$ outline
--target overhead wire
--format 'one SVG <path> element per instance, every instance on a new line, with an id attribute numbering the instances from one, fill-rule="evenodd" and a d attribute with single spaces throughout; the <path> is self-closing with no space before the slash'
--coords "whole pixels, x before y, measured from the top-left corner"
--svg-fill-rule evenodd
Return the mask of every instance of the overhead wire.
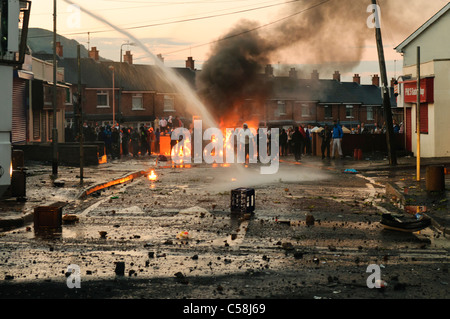
<path id="1" fill-rule="evenodd" d="M 207 43 L 199 44 L 194 46 L 190 46 L 189 48 L 180 49 L 164 53 L 163 55 L 169 55 L 180 52 L 208 45 L 214 44 L 220 42 L 249 33 L 275 24 L 289 19 L 300 14 L 318 7 L 333 0 L 325 0 L 312 6 L 292 14 L 287 16 L 259 26 L 254 28 L 250 29 L 218 39 Z"/>
<path id="2" fill-rule="evenodd" d="M 206 16 L 194 18 L 184 19 L 174 21 L 148 24 L 137 26 L 122 28 L 120 29 L 129 30 L 140 29 L 159 26 L 189 22 L 215 18 L 220 17 L 237 14 L 245 13 L 257 10 L 265 9 L 277 6 L 284 5 L 300 1 L 302 0 L 292 0 L 285 2 L 262 6 L 254 8 L 245 9 L 231 12 L 219 14 L 214 14 Z M 71 33 L 65 33 L 60 35 L 75 35 L 86 34 L 88 31 L 90 34 L 110 32 L 114 30 L 108 29 L 109 30 L 86 31 L 82 31 Z M 36 36 L 39 37 L 47 37 L 45 36 Z"/>

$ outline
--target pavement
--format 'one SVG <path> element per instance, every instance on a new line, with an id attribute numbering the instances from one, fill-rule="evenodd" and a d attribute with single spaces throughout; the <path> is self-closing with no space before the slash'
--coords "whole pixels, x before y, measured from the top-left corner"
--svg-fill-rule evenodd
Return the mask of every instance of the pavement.
<path id="1" fill-rule="evenodd" d="M 97 192 L 104 188 L 128 182 L 134 179 L 147 174 L 154 168 L 160 168 L 171 163 L 157 163 L 155 156 L 138 159 L 125 158 L 97 166 L 84 168 L 83 173 L 84 179 L 81 185 L 79 168 L 60 166 L 58 171 L 60 178 L 55 180 L 51 178 L 52 166 L 41 163 L 26 163 L 26 196 L 24 201 L 17 198 L 9 198 L 0 200 L 0 231 L 10 230 L 22 227 L 33 222 L 34 209 L 39 206 L 46 206 L 56 202 L 66 202 L 79 199 Z M 450 158 L 443 158 L 421 159 L 421 182 L 416 181 L 416 159 L 412 157 L 400 157 L 396 166 L 391 166 L 386 158 L 368 158 L 358 161 L 348 157 L 344 159 L 332 160 L 321 160 L 320 157 L 304 156 L 300 162 L 295 162 L 292 157 L 288 156 L 280 160 L 281 164 L 294 165 L 301 165 L 330 170 L 343 173 L 358 173 L 369 178 L 378 176 L 380 172 L 384 173 L 381 183 L 386 189 L 386 194 L 396 210 L 415 209 L 419 208 L 421 213 L 429 217 L 434 227 L 443 233 L 446 238 L 450 238 L 450 212 L 448 204 L 450 197 L 450 175 L 446 175 L 446 187 L 445 192 L 439 194 L 427 192 L 426 187 L 426 168 L 430 166 L 443 165 L 450 172 Z"/>

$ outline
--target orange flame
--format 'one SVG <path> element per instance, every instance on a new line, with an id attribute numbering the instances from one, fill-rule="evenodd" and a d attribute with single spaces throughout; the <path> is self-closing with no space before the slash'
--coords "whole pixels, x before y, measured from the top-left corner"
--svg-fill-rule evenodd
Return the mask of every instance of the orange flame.
<path id="1" fill-rule="evenodd" d="M 103 155 L 100 159 L 99 157 L 99 164 L 103 164 L 107 163 L 107 155 Z"/>
<path id="2" fill-rule="evenodd" d="M 157 180 L 157 176 L 154 171 L 153 169 L 151 172 L 152 173 L 148 175 L 148 179 L 151 181 L 155 181 Z"/>

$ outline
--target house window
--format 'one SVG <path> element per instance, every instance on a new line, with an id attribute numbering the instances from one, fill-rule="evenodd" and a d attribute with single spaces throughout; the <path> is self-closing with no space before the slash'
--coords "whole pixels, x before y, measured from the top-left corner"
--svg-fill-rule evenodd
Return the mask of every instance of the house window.
<path id="1" fill-rule="evenodd" d="M 284 101 L 278 101 L 277 105 L 278 107 L 278 115 L 286 115 L 286 105 Z"/>
<path id="2" fill-rule="evenodd" d="M 72 95 L 70 89 L 71 88 L 65 88 L 65 104 L 71 104 L 72 102 Z"/>
<path id="3" fill-rule="evenodd" d="M 324 115 L 325 119 L 331 119 L 332 117 L 332 107 L 327 105 L 325 105 L 324 108 Z"/>
<path id="4" fill-rule="evenodd" d="M 144 110 L 143 105 L 143 98 L 142 94 L 133 94 L 132 99 L 132 110 Z"/>
<path id="5" fill-rule="evenodd" d="M 100 108 L 109 108 L 109 95 L 108 91 L 97 91 L 97 107 Z"/>
<path id="6" fill-rule="evenodd" d="M 367 109 L 367 121 L 373 121 L 374 119 L 373 108 L 372 106 L 368 106 Z"/>
<path id="7" fill-rule="evenodd" d="M 52 105 L 53 95 L 53 87 L 49 86 L 44 86 L 44 105 Z"/>
<path id="8" fill-rule="evenodd" d="M 302 117 L 309 117 L 313 114 L 311 114 L 311 109 L 309 105 L 307 104 L 303 104 L 301 105 L 302 109 Z"/>
<path id="9" fill-rule="evenodd" d="M 167 112 L 173 112 L 175 111 L 174 104 L 174 98 L 173 96 L 165 95 L 164 98 L 164 111 Z"/>
<path id="10" fill-rule="evenodd" d="M 353 113 L 353 106 L 351 105 L 347 105 L 346 108 L 346 118 L 354 118 Z"/>

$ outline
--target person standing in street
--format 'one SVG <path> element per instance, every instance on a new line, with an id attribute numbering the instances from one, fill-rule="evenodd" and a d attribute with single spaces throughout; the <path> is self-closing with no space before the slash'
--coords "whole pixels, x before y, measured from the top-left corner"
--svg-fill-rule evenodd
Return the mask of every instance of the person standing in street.
<path id="1" fill-rule="evenodd" d="M 286 129 L 281 129 L 281 134 L 279 135 L 280 153 L 281 156 L 287 156 L 287 150 L 288 136 L 285 130 Z"/>
<path id="2" fill-rule="evenodd" d="M 343 158 L 342 146 L 341 145 L 342 140 L 343 136 L 343 132 L 342 128 L 339 123 L 335 120 L 334 123 L 332 134 L 333 141 L 332 148 L 332 154 L 334 160 L 335 156 L 336 148 L 338 152 L 340 157 Z"/>
<path id="3" fill-rule="evenodd" d="M 247 164 L 249 163 L 251 154 L 249 148 L 250 144 L 250 140 L 253 139 L 253 135 L 248 126 L 246 122 L 245 124 L 244 122 L 243 127 L 239 133 L 240 142 L 239 144 L 244 147 L 244 163 Z"/>
<path id="4" fill-rule="evenodd" d="M 330 146 L 332 138 L 332 133 L 328 126 L 329 125 L 325 125 L 323 130 L 319 133 L 319 135 L 322 139 L 321 148 L 322 155 L 322 159 L 325 159 L 325 150 L 326 152 L 327 158 L 330 159 Z"/>
<path id="5" fill-rule="evenodd" d="M 165 118 L 161 118 L 160 123 L 160 129 L 162 134 L 165 135 L 167 132 L 167 120 Z"/>
<path id="6" fill-rule="evenodd" d="M 303 141 L 303 136 L 300 131 L 298 126 L 296 126 L 292 135 L 292 144 L 294 156 L 296 161 L 300 161 L 301 160 Z"/>
<path id="7" fill-rule="evenodd" d="M 138 157 L 139 153 L 139 143 L 140 137 L 137 129 L 135 128 L 132 129 L 131 139 L 132 151 L 133 157 Z"/>

